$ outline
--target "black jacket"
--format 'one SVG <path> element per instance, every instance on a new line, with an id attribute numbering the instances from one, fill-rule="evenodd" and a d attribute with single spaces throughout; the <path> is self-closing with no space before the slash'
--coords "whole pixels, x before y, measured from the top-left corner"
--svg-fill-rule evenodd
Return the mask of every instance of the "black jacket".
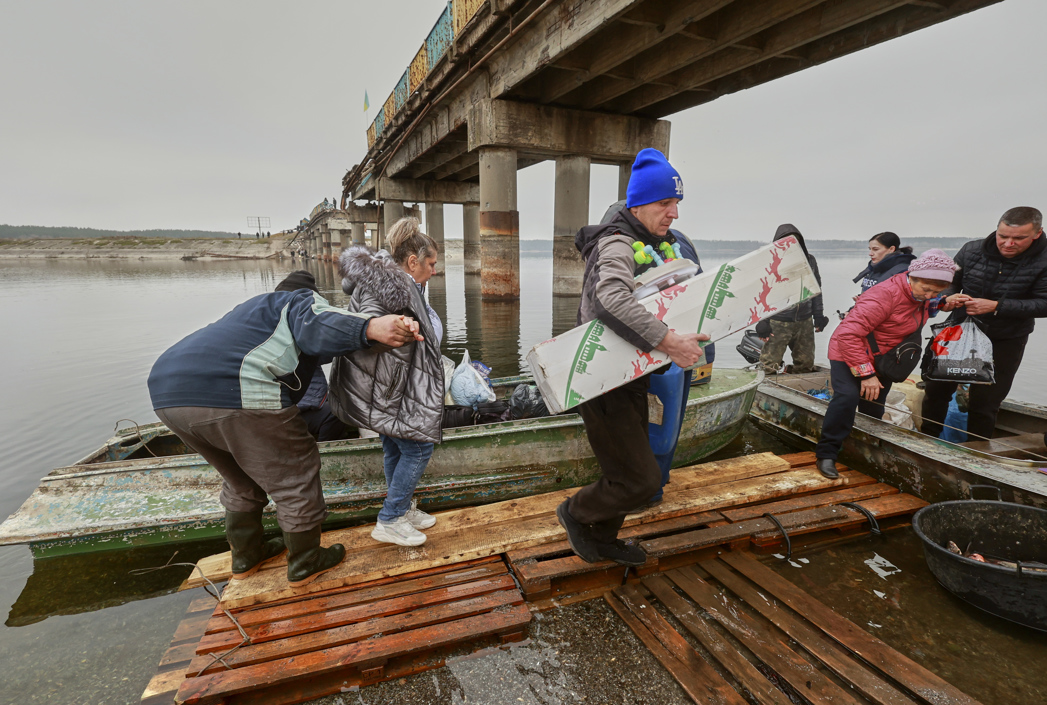
<path id="1" fill-rule="evenodd" d="M 1012 258 L 1005 258 L 998 252 L 995 231 L 984 239 L 967 242 L 953 259 L 960 268 L 955 275 L 950 293 L 962 292 L 973 297 L 999 301 L 996 312 L 976 316 L 988 336 L 996 341 L 1026 336 L 1034 330 L 1034 318 L 1047 317 L 1047 238 L 1041 234 L 1024 253 Z M 963 308 L 953 311 L 949 323 L 957 323 L 967 317 Z"/>
<path id="2" fill-rule="evenodd" d="M 873 286 L 889 279 L 895 275 L 907 271 L 910 263 L 917 258 L 915 254 L 897 251 L 886 256 L 878 263 L 871 263 L 852 280 L 856 283 L 861 282 L 862 294 Z"/>
<path id="3" fill-rule="evenodd" d="M 771 320 L 784 321 L 802 321 L 814 317 L 817 326 L 820 319 L 824 318 L 822 294 L 819 294 L 784 311 L 771 316 Z M 795 236 L 804 252 L 820 288 L 821 281 L 816 259 L 808 252 L 803 237 L 797 229 L 791 224 L 783 224 L 776 231 L 773 241 L 779 240 L 789 235 Z"/>

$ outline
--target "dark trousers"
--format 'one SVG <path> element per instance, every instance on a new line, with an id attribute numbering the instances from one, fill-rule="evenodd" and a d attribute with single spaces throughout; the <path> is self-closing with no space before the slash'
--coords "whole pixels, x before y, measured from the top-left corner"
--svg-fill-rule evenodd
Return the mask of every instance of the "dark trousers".
<path id="1" fill-rule="evenodd" d="M 1010 391 L 1014 377 L 1021 364 L 1028 336 L 992 341 L 995 384 L 971 384 L 967 429 L 971 441 L 982 440 L 978 437 L 992 438 L 1000 405 Z M 940 435 L 950 401 L 957 388 L 957 383 L 927 380 L 925 384 L 925 394 L 921 415 L 923 419 L 921 431 L 936 438 Z"/>
<path id="2" fill-rule="evenodd" d="M 318 441 L 342 440 L 348 436 L 348 428 L 332 412 L 329 401 L 325 399 L 321 407 L 299 408 L 300 416 L 306 423 L 310 434 Z"/>
<path id="3" fill-rule="evenodd" d="M 856 411 L 880 420 L 884 412 L 884 404 L 892 385 L 891 381 L 880 380 L 883 387 L 876 402 L 867 401 L 861 397 L 861 380 L 853 375 L 845 362 L 830 360 L 830 367 L 833 395 L 825 414 L 820 438 L 816 448 L 816 457 L 836 460 L 844 442 L 853 429 Z"/>
<path id="4" fill-rule="evenodd" d="M 271 497 L 276 506 L 277 519 L 282 531 L 303 532 L 319 527 L 327 513 L 319 473 L 322 462 L 315 442 L 295 406 L 280 410 L 252 410 L 197 407 L 175 407 L 156 410 L 157 416 L 190 448 L 201 455 L 223 478 L 220 501 L 227 510 L 235 512 L 263 511 Z"/>
<path id="5" fill-rule="evenodd" d="M 602 471 L 601 479 L 582 488 L 570 498 L 568 508 L 570 514 L 575 520 L 588 526 L 595 540 L 604 543 L 614 541 L 627 513 L 648 502 L 661 486 L 661 471 L 650 446 L 647 430 L 648 418 L 647 393 L 650 381 L 644 377 L 580 405 L 579 409 L 589 440 Z"/>

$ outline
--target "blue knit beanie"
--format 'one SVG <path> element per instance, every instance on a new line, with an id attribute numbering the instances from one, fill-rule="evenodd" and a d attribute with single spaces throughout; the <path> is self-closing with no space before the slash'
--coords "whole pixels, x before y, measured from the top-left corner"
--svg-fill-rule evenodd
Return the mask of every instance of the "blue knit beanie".
<path id="1" fill-rule="evenodd" d="M 634 162 L 627 190 L 626 208 L 630 208 L 647 204 L 669 198 L 683 199 L 683 183 L 676 169 L 671 166 L 665 156 L 658 149 L 646 148 L 638 153 Z"/>

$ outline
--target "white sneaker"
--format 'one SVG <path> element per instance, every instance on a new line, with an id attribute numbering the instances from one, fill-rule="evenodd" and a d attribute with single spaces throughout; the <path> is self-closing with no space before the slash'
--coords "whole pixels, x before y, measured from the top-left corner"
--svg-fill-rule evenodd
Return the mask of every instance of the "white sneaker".
<path id="1" fill-rule="evenodd" d="M 425 529 L 430 528 L 435 525 L 436 521 L 435 517 L 423 511 L 417 509 L 417 500 L 412 500 L 410 508 L 405 515 L 411 526 L 417 529 Z"/>
<path id="2" fill-rule="evenodd" d="M 403 546 L 417 546 L 423 544 L 427 537 L 412 526 L 405 515 L 391 522 L 378 520 L 375 527 L 371 533 L 372 538 L 378 541 L 396 544 Z"/>

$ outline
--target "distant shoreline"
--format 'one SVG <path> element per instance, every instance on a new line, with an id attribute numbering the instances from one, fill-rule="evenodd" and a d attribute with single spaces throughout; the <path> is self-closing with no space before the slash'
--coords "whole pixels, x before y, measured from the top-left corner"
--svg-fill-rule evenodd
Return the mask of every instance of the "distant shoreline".
<path id="1" fill-rule="evenodd" d="M 268 238 L 258 239 L 254 237 L 209 239 L 205 238 L 137 237 L 132 236 L 22 239 L 0 238 L 0 260 L 30 259 L 207 260 L 236 259 L 270 259 L 288 255 L 286 248 L 292 239 L 291 235 L 278 234 Z M 700 256 L 728 256 L 744 254 L 766 244 L 754 241 L 694 240 Z M 843 240 L 807 240 L 808 247 L 816 256 L 866 256 L 866 243 Z M 965 238 L 926 238 L 913 238 L 905 242 L 919 252 L 934 247 L 940 248 L 951 254 L 969 240 Z M 521 255 L 535 255 L 552 254 L 553 239 L 520 239 Z M 462 257 L 463 239 L 449 239 L 445 241 L 446 258 L 456 260 Z"/>

